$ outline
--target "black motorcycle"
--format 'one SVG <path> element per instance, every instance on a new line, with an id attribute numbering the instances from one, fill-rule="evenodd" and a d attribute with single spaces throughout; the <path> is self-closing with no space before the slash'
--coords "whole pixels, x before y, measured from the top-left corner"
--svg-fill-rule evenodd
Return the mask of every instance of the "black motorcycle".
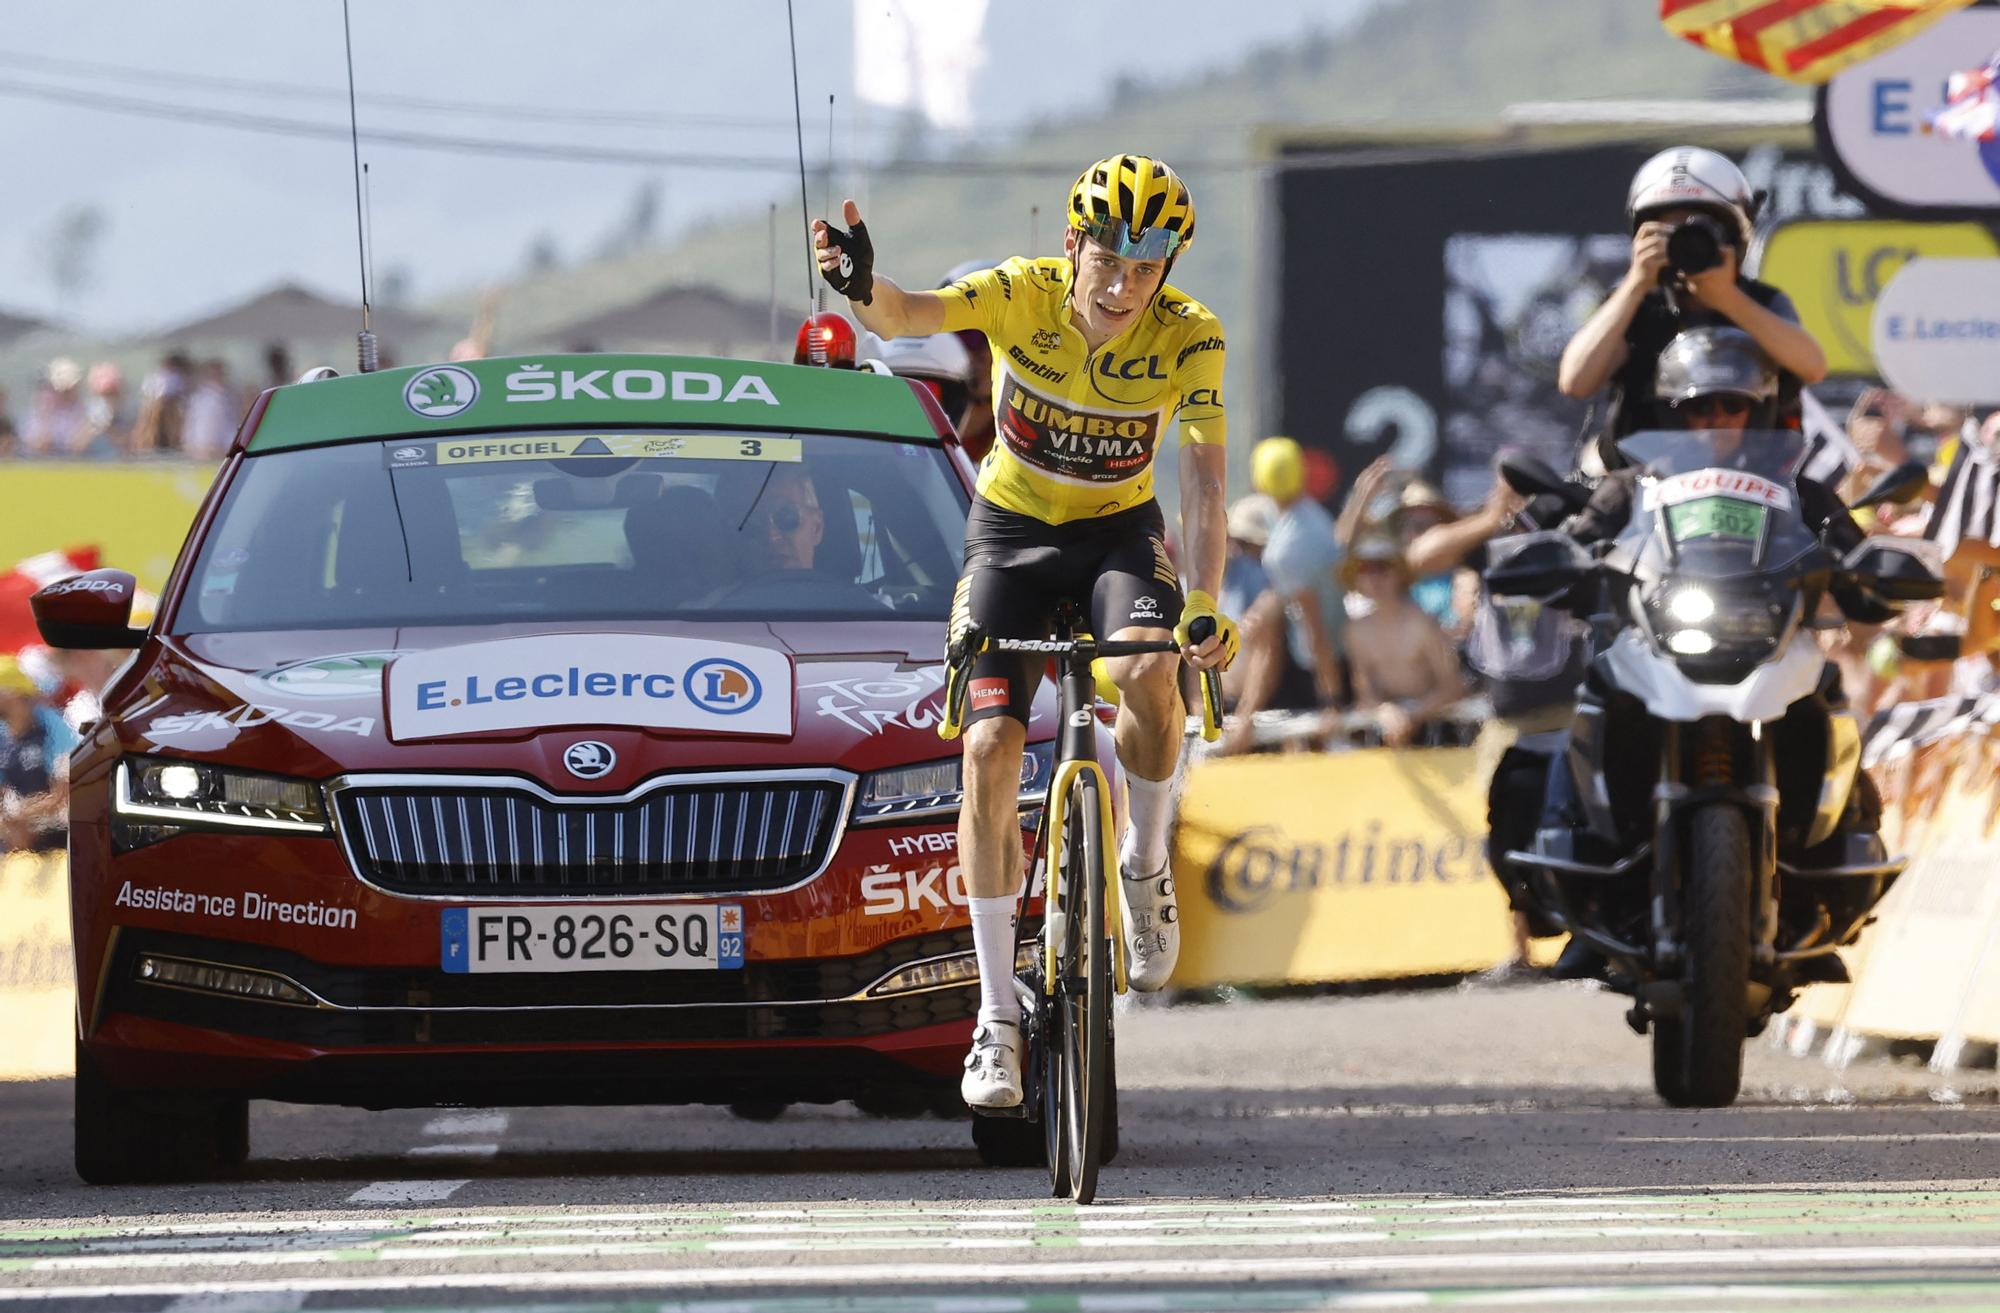
<path id="1" fill-rule="evenodd" d="M 1809 982 L 1847 978 L 1835 950 L 1854 941 L 1903 863 L 1886 855 L 1879 834 L 1879 802 L 1860 765 L 1860 730 L 1839 692 L 1838 675 L 1813 637 L 1822 598 L 1831 596 L 1845 617 L 1879 621 L 1906 602 L 1942 596 L 1943 579 L 1910 541 L 1872 537 L 1843 552 L 1827 540 L 1832 521 L 1813 523 L 1795 473 L 1804 453 L 1796 432 L 1672 432 L 1635 433 L 1619 449 L 1639 473 L 1625 527 L 1593 552 L 1559 530 L 1496 541 L 1484 579 L 1494 596 L 1530 596 L 1589 615 L 1597 644 L 1553 783 L 1574 787 L 1563 824 L 1544 824 L 1531 847 L 1506 851 L 1500 873 L 1529 917 L 1602 955 L 1604 980 L 1634 1000 L 1627 1019 L 1640 1035 L 1652 1031 L 1655 1087 L 1674 1106 L 1726 1106 L 1739 1092 L 1743 1046 Z M 1539 461 L 1509 459 L 1502 473 L 1518 491 L 1584 498 Z M 1906 498 L 1920 490 L 1925 471 L 1913 462 L 1885 475 L 1855 507 Z"/>

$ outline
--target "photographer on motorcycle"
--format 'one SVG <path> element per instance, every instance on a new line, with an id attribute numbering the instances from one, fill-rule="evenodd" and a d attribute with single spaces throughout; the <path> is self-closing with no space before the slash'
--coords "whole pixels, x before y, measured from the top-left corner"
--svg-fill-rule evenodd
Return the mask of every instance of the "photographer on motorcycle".
<path id="1" fill-rule="evenodd" d="M 1776 367 L 1775 427 L 1798 427 L 1800 387 L 1819 381 L 1827 373 L 1824 353 L 1812 335 L 1800 326 L 1796 308 L 1780 289 L 1743 276 L 1740 271 L 1761 202 L 1738 167 L 1717 152 L 1683 145 L 1660 152 L 1638 169 L 1629 188 L 1625 214 L 1633 236 L 1632 261 L 1624 278 L 1566 346 L 1559 365 L 1558 387 L 1565 396 L 1588 399 L 1609 383 L 1612 408 L 1597 437 L 1598 454 L 1607 470 L 1621 465 L 1616 442 L 1635 431 L 1669 426 L 1670 417 L 1654 388 L 1656 363 L 1674 337 L 1693 328 L 1727 326 L 1741 329 Z"/>

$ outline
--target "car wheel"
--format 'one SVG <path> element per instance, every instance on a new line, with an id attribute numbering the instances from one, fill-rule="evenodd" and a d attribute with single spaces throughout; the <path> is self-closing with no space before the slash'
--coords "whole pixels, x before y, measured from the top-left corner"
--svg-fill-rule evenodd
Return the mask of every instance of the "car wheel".
<path id="1" fill-rule="evenodd" d="M 248 1100 L 237 1097 L 123 1089 L 110 1083 L 79 1043 L 74 1084 L 74 1165 L 79 1176 L 89 1184 L 164 1183 L 212 1179 L 239 1168 L 248 1156 Z"/>
<path id="2" fill-rule="evenodd" d="M 764 1123 L 774 1122 L 784 1115 L 790 1105 L 781 1101 L 747 1101 L 728 1104 L 728 1109 L 732 1116 L 742 1120 Z"/>

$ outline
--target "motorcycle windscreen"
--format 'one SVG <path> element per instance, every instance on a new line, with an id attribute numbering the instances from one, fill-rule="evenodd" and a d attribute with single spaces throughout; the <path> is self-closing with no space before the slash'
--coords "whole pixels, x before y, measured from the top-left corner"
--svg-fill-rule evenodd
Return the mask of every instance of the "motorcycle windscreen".
<path id="1" fill-rule="evenodd" d="M 1620 542 L 1635 558 L 1679 575 L 1718 577 L 1776 573 L 1813 550 L 1818 542 L 1802 517 L 1795 473 L 1805 452 L 1801 435 L 1790 431 L 1687 430 L 1639 432 L 1620 443 L 1620 450 L 1641 473 L 1631 520 Z"/>

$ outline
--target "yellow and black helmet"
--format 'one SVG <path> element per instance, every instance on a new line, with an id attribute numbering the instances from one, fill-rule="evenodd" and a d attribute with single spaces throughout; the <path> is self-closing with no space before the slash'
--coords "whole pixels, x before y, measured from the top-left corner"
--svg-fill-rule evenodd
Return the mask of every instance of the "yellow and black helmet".
<path id="1" fill-rule="evenodd" d="M 1196 213 L 1189 191 L 1177 174 L 1163 162 L 1144 155 L 1122 154 L 1102 159 L 1086 168 L 1071 190 L 1068 225 L 1123 258 L 1171 260 L 1190 246 L 1194 238 Z"/>

